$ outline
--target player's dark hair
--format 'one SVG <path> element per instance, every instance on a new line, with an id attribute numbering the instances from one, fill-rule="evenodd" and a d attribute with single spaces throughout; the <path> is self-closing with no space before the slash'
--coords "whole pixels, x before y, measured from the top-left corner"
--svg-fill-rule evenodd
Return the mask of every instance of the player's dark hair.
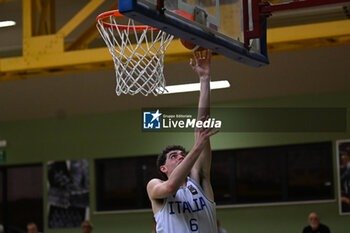
<path id="1" fill-rule="evenodd" d="M 158 155 L 156 163 L 157 167 L 159 170 L 159 171 L 164 178 L 167 179 L 167 178 L 166 174 L 161 171 L 160 170 L 160 166 L 164 165 L 166 161 L 166 156 L 170 151 L 179 150 L 186 154 L 186 150 L 183 146 L 179 145 L 170 145 L 166 147 L 165 147 L 162 152 Z"/>

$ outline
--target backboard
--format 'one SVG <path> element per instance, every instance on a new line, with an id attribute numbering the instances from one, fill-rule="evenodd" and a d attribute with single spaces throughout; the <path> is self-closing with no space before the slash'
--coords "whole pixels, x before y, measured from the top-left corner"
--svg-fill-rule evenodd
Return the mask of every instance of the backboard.
<path id="1" fill-rule="evenodd" d="M 269 64 L 267 55 L 266 42 L 266 20 L 264 16 L 260 15 L 259 0 L 119 0 L 119 10 L 122 14 L 139 22 L 159 29 L 180 38 L 204 47 L 229 58 L 254 67 L 260 67 Z"/>

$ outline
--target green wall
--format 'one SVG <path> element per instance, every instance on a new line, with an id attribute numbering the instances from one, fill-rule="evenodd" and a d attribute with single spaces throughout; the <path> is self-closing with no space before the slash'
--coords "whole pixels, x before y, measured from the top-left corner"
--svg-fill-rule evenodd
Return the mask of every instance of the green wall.
<path id="1" fill-rule="evenodd" d="M 37 119 L 33 120 L 0 122 L 0 140 L 5 139 L 9 143 L 6 148 L 7 156 L 7 164 L 21 164 L 42 163 L 44 167 L 44 184 L 46 184 L 46 162 L 54 160 L 88 158 L 90 162 L 91 188 L 91 219 L 95 226 L 95 232 L 111 233 L 120 232 L 126 233 L 150 232 L 152 228 L 152 215 L 151 211 L 135 213 L 115 213 L 111 214 L 95 213 L 95 186 L 93 160 L 100 158 L 157 154 L 163 147 L 169 144 L 182 144 L 189 149 L 193 144 L 193 133 L 141 133 L 141 110 L 133 111 L 94 115 L 74 116 L 62 118 Z M 301 232 L 302 228 L 307 224 L 306 219 L 309 212 L 316 211 L 320 213 L 321 220 L 331 227 L 333 233 L 348 233 L 350 225 L 350 215 L 341 217 L 338 213 L 338 194 L 336 190 L 335 201 L 315 203 L 257 206 L 239 206 L 223 208 L 218 208 L 217 214 L 223 227 L 229 232 L 242 233 L 254 232 L 265 233 L 284 233 Z M 211 139 L 213 150 L 221 149 L 241 148 L 313 142 L 332 141 L 335 155 L 335 140 L 350 138 L 349 125 L 350 93 L 346 92 L 337 93 L 283 97 L 258 100 L 254 100 L 215 104 L 217 106 L 272 107 L 347 107 L 347 133 L 220 133 Z M 52 230 L 47 228 L 47 219 L 45 219 L 45 233 L 74 233 L 81 232 L 79 228 L 75 229 Z M 334 180 L 336 189 L 338 189 L 336 156 L 334 156 Z M 44 187 L 44 206 L 46 206 L 46 186 Z M 48 215 L 45 207 L 44 207 L 44 216 Z"/>

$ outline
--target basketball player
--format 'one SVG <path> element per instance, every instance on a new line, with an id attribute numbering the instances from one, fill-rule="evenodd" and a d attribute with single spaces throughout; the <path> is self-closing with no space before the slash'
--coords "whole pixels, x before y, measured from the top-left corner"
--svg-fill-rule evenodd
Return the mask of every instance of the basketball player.
<path id="1" fill-rule="evenodd" d="M 156 233 L 188 233 L 192 232 L 205 233 L 217 233 L 216 215 L 213 191 L 210 181 L 211 157 L 211 150 L 209 138 L 219 131 L 208 128 L 197 128 L 195 134 L 195 144 L 188 154 L 182 146 L 167 146 L 158 157 L 157 161 L 157 165 L 162 173 L 167 177 L 166 181 L 158 179 L 153 179 L 148 183 L 147 188 L 148 195 L 151 201 L 153 213 L 157 224 L 156 229 Z M 209 118 L 210 102 L 210 73 L 211 51 L 207 50 L 203 51 L 196 51 L 194 54 L 195 61 L 191 59 L 190 64 L 200 79 L 200 94 L 197 120 L 205 120 Z"/>

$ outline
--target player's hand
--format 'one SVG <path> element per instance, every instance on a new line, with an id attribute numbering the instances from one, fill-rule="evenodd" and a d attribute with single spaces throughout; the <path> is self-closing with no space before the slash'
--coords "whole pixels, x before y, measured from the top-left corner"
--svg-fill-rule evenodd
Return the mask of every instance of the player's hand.
<path id="1" fill-rule="evenodd" d="M 195 61 L 191 58 L 190 60 L 190 64 L 192 68 L 198 75 L 201 79 L 209 79 L 210 71 L 211 57 L 212 53 L 211 50 L 207 50 L 209 49 L 205 50 L 199 51 L 194 51 L 194 55 Z"/>
<path id="2" fill-rule="evenodd" d="M 196 143 L 199 148 L 203 148 L 206 143 L 209 139 L 209 138 L 219 132 L 219 130 L 214 130 L 214 129 L 209 127 L 209 128 L 202 127 L 200 128 L 196 128 Z M 203 117 L 199 120 L 203 122 L 209 119 L 209 116 L 205 116 L 207 117 Z"/>

